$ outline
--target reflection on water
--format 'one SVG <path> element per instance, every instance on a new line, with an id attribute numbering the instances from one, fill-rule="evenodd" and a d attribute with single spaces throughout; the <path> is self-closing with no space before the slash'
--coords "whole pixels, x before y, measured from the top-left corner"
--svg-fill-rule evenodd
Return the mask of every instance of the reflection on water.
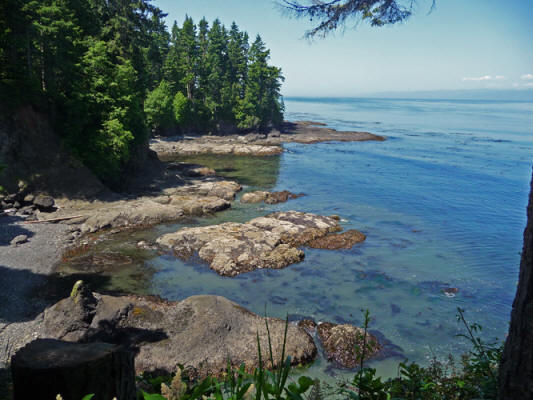
<path id="1" fill-rule="evenodd" d="M 268 190 L 275 186 L 279 174 L 280 164 L 280 156 L 257 157 L 247 156 L 219 155 L 193 155 L 195 156 L 164 157 L 162 161 L 175 161 L 199 164 L 215 169 L 218 175 L 222 176 L 228 179 L 236 180 L 243 185 L 249 186 L 255 188 L 261 188 Z"/>
<path id="2" fill-rule="evenodd" d="M 433 354 L 438 356 L 465 351 L 467 345 L 455 336 L 461 330 L 455 319 L 456 307 L 466 308 L 466 317 L 482 325 L 485 339 L 504 338 L 516 285 L 533 149 L 533 103 L 390 100 L 335 100 L 291 101 L 286 102 L 289 119 L 320 120 L 337 129 L 362 129 L 389 136 L 386 142 L 302 144 L 287 144 L 283 156 L 267 158 L 205 156 L 181 159 L 207 165 L 227 176 L 254 187 L 308 193 L 306 197 L 273 206 L 235 202 L 232 209 L 213 216 L 179 224 L 161 225 L 151 230 L 116 235 L 111 241 L 99 244 L 94 253 L 109 252 L 127 255 L 115 269 L 100 261 L 102 274 L 110 274 L 114 287 L 124 291 L 158 294 L 169 299 L 181 299 L 199 293 L 221 294 L 261 314 L 267 304 L 270 316 L 308 316 L 320 321 L 361 323 L 361 309 L 369 308 L 373 317 L 372 327 L 397 346 L 396 350 L 409 359 L 422 362 Z M 349 250 L 333 251 L 307 249 L 305 261 L 282 270 L 259 270 L 232 278 L 219 277 L 205 265 L 184 262 L 166 254 L 140 252 L 135 247 L 138 240 L 152 240 L 164 233 L 195 224 L 207 225 L 227 221 L 241 222 L 272 211 L 289 209 L 340 215 L 345 229 L 358 229 L 367 235 L 367 240 Z M 320 358 L 307 372 L 320 377 L 330 374 L 344 374 Z M 383 375 L 395 374 L 395 359 L 372 363 Z M 79 260 L 63 267 L 81 269 Z"/>

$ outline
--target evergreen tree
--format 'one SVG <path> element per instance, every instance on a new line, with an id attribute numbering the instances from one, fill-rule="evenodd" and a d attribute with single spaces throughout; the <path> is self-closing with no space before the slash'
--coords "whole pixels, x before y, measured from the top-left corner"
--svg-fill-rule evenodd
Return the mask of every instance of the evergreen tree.
<path id="1" fill-rule="evenodd" d="M 181 76 L 179 68 L 180 62 L 179 50 L 178 41 L 180 30 L 175 20 L 171 30 L 169 49 L 166 58 L 164 62 L 164 77 L 176 90 L 180 90 Z"/>
<path id="2" fill-rule="evenodd" d="M 198 45 L 196 31 L 196 27 L 191 17 L 186 16 L 185 21 L 181 29 L 176 43 L 177 49 L 181 87 L 185 87 L 185 93 L 190 102 L 194 100 L 194 93 L 196 86 L 198 55 Z"/>
<path id="3" fill-rule="evenodd" d="M 227 51 L 228 40 L 226 29 L 218 19 L 214 21 L 208 34 L 207 61 L 207 67 L 209 72 L 207 84 L 207 94 L 205 103 L 211 114 L 211 119 L 213 123 L 221 122 L 227 116 L 225 113 L 224 101 L 229 97 L 228 88 L 225 82 L 226 71 L 228 66 Z"/>
<path id="4" fill-rule="evenodd" d="M 282 78 L 280 70 L 268 65 L 269 52 L 259 38 L 250 49 L 247 36 L 234 22 L 228 32 L 218 19 L 210 26 L 204 18 L 196 25 L 187 15 L 181 28 L 175 22 L 169 34 L 164 23 L 165 14 L 147 0 L 4 0 L 0 4 L 0 86 L 2 103 L 14 105 L 30 104 L 49 115 L 52 123 L 76 156 L 105 181 L 112 184 L 120 182 L 121 173 L 146 149 L 149 130 L 162 131 L 173 129 L 215 132 L 220 129 L 237 125 L 243 129 L 263 129 L 282 120 L 282 103 L 279 91 Z"/>
<path id="5" fill-rule="evenodd" d="M 248 52 L 249 50 L 248 35 L 240 32 L 235 22 L 233 22 L 229 33 L 228 54 L 228 69 L 227 78 L 230 91 L 228 102 L 228 105 L 231 111 L 233 121 L 235 121 L 235 111 L 239 104 L 245 93 L 245 85 L 248 67 Z"/>
<path id="6" fill-rule="evenodd" d="M 149 22 L 148 29 L 149 40 L 147 48 L 145 50 L 145 63 L 148 77 L 147 88 L 152 89 L 163 79 L 164 63 L 166 57 L 169 51 L 169 45 L 170 37 L 163 19 L 168 15 L 156 8 L 152 8 L 152 15 Z"/>
<path id="7" fill-rule="evenodd" d="M 270 56 L 270 51 L 266 49 L 264 43 L 259 34 L 251 47 L 249 53 L 249 67 L 246 82 L 244 96 L 239 105 L 236 116 L 238 127 L 242 129 L 254 129 L 265 130 L 270 124 L 275 125 L 281 123 L 283 119 L 283 104 L 281 100 L 280 90 L 283 77 L 279 68 L 273 67 L 268 65 L 268 61 Z"/>

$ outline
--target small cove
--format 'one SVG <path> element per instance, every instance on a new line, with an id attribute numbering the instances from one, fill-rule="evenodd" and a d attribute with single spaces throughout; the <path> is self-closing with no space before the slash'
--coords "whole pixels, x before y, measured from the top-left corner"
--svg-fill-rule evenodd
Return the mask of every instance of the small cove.
<path id="1" fill-rule="evenodd" d="M 441 356 L 466 350 L 464 342 L 455 336 L 461 328 L 455 321 L 456 307 L 466 308 L 467 317 L 483 326 L 485 339 L 504 338 L 516 285 L 533 149 L 533 103 L 498 102 L 368 99 L 286 99 L 287 120 L 304 119 L 318 121 L 340 130 L 360 129 L 387 136 L 386 142 L 286 144 L 283 155 L 265 158 L 220 156 L 182 157 L 180 161 L 195 162 L 214 168 L 219 174 L 240 181 L 248 189 L 303 191 L 307 196 L 276 206 L 234 203 L 232 209 L 211 217 L 158 226 L 150 230 L 120 233 L 94 247 L 89 254 L 113 253 L 127 257 L 119 267 L 105 268 L 105 262 L 99 272 L 110 277 L 103 290 L 159 295 L 176 301 L 195 294 L 218 294 L 231 299 L 257 313 L 280 317 L 310 316 L 319 321 L 361 323 L 361 308 L 369 308 L 373 317 L 372 327 L 401 349 L 399 353 L 413 361 L 423 361 L 433 354 Z M 338 214 L 345 229 L 358 229 L 367 235 L 367 241 L 348 250 L 334 251 L 307 249 L 305 261 L 282 270 L 261 270 L 230 278 L 220 277 L 203 264 L 178 260 L 169 255 L 136 249 L 139 240 L 153 240 L 160 235 L 186 226 L 214 224 L 227 221 L 241 222 L 277 210 L 291 209 L 327 215 Z M 344 374 L 320 358 L 306 372 L 319 377 Z M 393 359 L 371 363 L 384 375 L 395 374 Z M 83 263 L 72 263 L 60 266 L 62 272 L 83 271 Z M 459 291 L 455 297 L 445 296 L 443 289 L 455 286 Z"/>

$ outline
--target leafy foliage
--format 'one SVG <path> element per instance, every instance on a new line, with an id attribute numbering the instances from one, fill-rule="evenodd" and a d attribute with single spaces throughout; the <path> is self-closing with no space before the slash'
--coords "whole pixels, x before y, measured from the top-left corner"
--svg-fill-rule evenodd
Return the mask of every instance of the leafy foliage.
<path id="1" fill-rule="evenodd" d="M 282 103 L 279 91 L 282 71 L 268 65 L 263 58 L 259 64 L 253 56 L 249 57 L 248 35 L 239 31 L 235 22 L 229 31 L 218 19 L 210 26 L 204 19 L 197 25 L 187 16 L 181 28 L 175 23 L 169 34 L 164 22 L 165 14 L 148 0 L 3 0 L 0 5 L 0 101 L 13 108 L 30 104 L 48 114 L 54 126 L 77 157 L 107 183 L 115 185 L 121 182 L 121 174 L 147 147 L 149 131 L 190 130 L 214 132 L 239 125 L 247 129 L 263 129 L 282 120 Z M 257 99 L 245 94 L 255 85 L 262 91 Z M 240 106 L 246 96 L 246 107 Z"/>

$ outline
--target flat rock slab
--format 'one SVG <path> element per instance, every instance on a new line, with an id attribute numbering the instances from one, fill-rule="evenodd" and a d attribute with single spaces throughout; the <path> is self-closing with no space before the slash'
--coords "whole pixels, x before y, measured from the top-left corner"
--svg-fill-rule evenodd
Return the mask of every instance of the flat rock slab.
<path id="1" fill-rule="evenodd" d="M 171 249 L 177 257 L 187 259 L 197 254 L 203 261 L 207 262 L 214 271 L 223 276 L 235 276 L 239 274 L 261 268 L 270 268 L 279 269 L 300 261 L 304 258 L 304 252 L 297 248 L 334 232 L 342 230 L 336 218 L 294 211 L 272 213 L 266 216 L 253 219 L 244 224 L 238 223 L 226 223 L 203 227 L 184 228 L 174 233 L 170 233 L 157 238 L 157 244 L 162 247 Z"/>
<path id="2" fill-rule="evenodd" d="M 135 199 L 127 200 L 80 202 L 72 202 L 68 203 L 58 211 L 50 214 L 40 214 L 38 219 L 48 219 L 61 218 L 67 216 L 81 216 L 70 221 L 80 225 L 80 233 L 92 233 L 107 229 L 139 227 L 146 227 L 161 223 L 175 221 L 187 216 L 201 216 L 211 214 L 231 207 L 230 201 L 234 199 L 237 192 L 243 189 L 237 182 L 208 178 L 201 180 L 189 180 L 186 185 L 164 189 L 160 195 L 140 197 Z"/>
<path id="3" fill-rule="evenodd" d="M 246 193 L 241 197 L 240 201 L 243 203 L 257 203 L 264 202 L 268 204 L 276 204 L 285 202 L 291 199 L 295 199 L 306 195 L 302 193 L 296 194 L 286 190 L 282 191 L 276 192 L 258 191 Z"/>
<path id="4" fill-rule="evenodd" d="M 250 155 L 255 156 L 264 156 L 277 155 L 283 152 L 282 144 L 293 142 L 307 144 L 323 142 L 340 141 L 347 142 L 372 140 L 377 141 L 384 141 L 384 137 L 365 132 L 347 131 L 338 131 L 324 126 L 326 124 L 309 121 L 297 121 L 295 122 L 285 122 L 279 131 L 273 131 L 268 134 L 227 135 L 221 136 L 211 135 L 187 137 L 174 137 L 153 139 L 150 146 L 159 156 L 166 157 L 181 155 L 216 154 Z"/>
<path id="5" fill-rule="evenodd" d="M 195 367 L 198 377 L 223 374 L 229 361 L 233 367 L 238 367 L 244 362 L 249 370 L 259 366 L 257 340 L 259 334 L 263 360 L 267 360 L 268 340 L 264 317 L 259 316 L 223 297 L 206 295 L 190 297 L 180 302 L 170 302 L 154 298 L 130 296 L 118 297 L 94 294 L 94 300 L 72 297 L 62 300 L 45 311 L 42 327 L 42 336 L 71 341 L 102 341 L 127 345 L 137 350 L 135 364 L 137 372 L 158 371 L 174 372 L 178 364 Z M 310 335 L 294 324 L 289 324 L 287 332 L 286 355 L 290 356 L 292 365 L 308 363 L 316 357 L 317 349 Z M 267 317 L 276 367 L 280 359 L 285 328 L 285 321 Z"/>
<path id="6" fill-rule="evenodd" d="M 175 142 L 157 141 L 151 143 L 151 149 L 155 151 L 160 155 L 195 155 L 205 154 L 234 155 L 241 156 L 245 155 L 266 156 L 281 154 L 283 150 L 278 146 L 270 146 L 242 143 L 228 143 L 206 142 L 191 140 L 183 140 Z"/>
<path id="7" fill-rule="evenodd" d="M 213 178 L 209 178 L 202 180 L 191 180 L 185 185 L 167 189 L 162 192 L 169 195 L 176 194 L 206 196 L 218 197 L 230 201 L 234 200 L 237 193 L 242 190 L 242 186 L 234 181 L 220 180 Z"/>

